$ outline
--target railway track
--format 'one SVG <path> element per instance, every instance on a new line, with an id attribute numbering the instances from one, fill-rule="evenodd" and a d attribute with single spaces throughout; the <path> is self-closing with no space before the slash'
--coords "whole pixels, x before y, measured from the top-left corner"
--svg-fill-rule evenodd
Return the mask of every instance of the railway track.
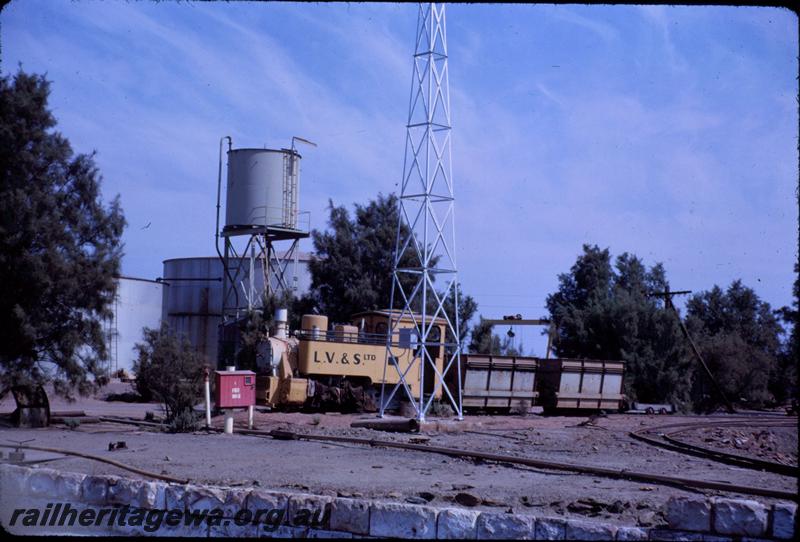
<path id="1" fill-rule="evenodd" d="M 455 448 L 362 438 L 327 435 L 304 434 L 283 430 L 262 431 L 254 430 L 239 430 L 240 434 L 268 437 L 283 440 L 300 440 L 359 444 L 374 447 L 394 448 L 446 455 L 451 457 L 476 459 L 560 471 L 565 471 L 610 478 L 645 482 L 684 488 L 704 489 L 769 497 L 788 500 L 798 500 L 796 492 L 770 488 L 746 486 L 735 484 L 662 475 L 646 472 L 640 472 L 624 469 L 620 470 L 590 465 L 558 462 Z"/>
<path id="2" fill-rule="evenodd" d="M 560 471 L 618 479 L 644 482 L 676 487 L 702 489 L 769 497 L 797 501 L 798 497 L 797 492 L 763 487 L 754 487 L 715 481 L 692 479 L 624 469 L 620 470 L 591 465 L 566 463 L 454 448 L 372 439 L 340 436 L 304 434 L 283 430 L 268 431 L 240 429 L 236 433 L 282 440 L 302 440 L 332 443 L 364 445 L 374 447 L 395 448 L 462 458 L 469 458 Z M 733 420 L 729 419 L 714 422 L 673 424 L 642 430 L 636 433 L 668 429 L 687 430 L 698 427 L 741 426 L 748 422 L 753 423 L 754 417 Z M 101 420 L 106 422 L 144 426 L 159 425 L 135 420 L 102 416 Z M 756 420 L 760 426 L 789 426 L 796 425 L 796 421 L 772 418 L 768 420 Z M 675 445 L 668 442 L 659 441 L 649 436 L 630 434 L 636 438 L 648 442 L 652 440 L 662 446 Z M 65 450 L 45 449 L 36 449 L 81 456 L 79 453 Z M 88 458 L 110 463 L 110 459 L 85 455 L 81 455 Z M 163 479 L 170 478 L 165 476 L 142 472 L 146 476 Z M 129 470 L 135 470 L 127 465 L 116 465 Z M 689 453 L 682 446 L 678 451 Z M 211 432 L 220 432 L 220 429 L 210 429 Z M 186 483 L 182 479 L 178 483 Z"/>
<path id="3" fill-rule="evenodd" d="M 798 421 L 796 417 L 790 418 L 769 416 L 771 417 L 744 417 L 733 419 L 728 418 L 709 422 L 688 422 L 671 424 L 652 427 L 629 433 L 632 438 L 662 448 L 743 468 L 770 472 L 796 478 L 800 477 L 800 468 L 795 465 L 790 465 L 712 449 L 688 443 L 677 438 L 679 435 L 693 430 L 726 427 L 755 427 L 762 428 L 785 427 L 798 427 Z"/>

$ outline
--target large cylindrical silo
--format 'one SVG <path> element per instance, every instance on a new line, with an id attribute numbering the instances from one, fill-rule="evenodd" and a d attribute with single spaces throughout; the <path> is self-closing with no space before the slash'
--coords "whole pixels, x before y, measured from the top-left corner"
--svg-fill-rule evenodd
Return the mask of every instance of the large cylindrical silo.
<path id="1" fill-rule="evenodd" d="M 122 370 L 131 375 L 134 360 L 138 357 L 134 346 L 143 341 L 143 331 L 144 327 L 158 329 L 162 315 L 162 303 L 167 285 L 157 281 L 123 276 L 117 279 L 118 286 L 113 307 L 113 318 L 106 322 L 107 345 L 109 357 L 109 370 L 111 374 Z"/>
<path id="2" fill-rule="evenodd" d="M 222 262 L 216 257 L 171 258 L 163 262 L 164 274 L 162 280 L 169 284 L 164 296 L 163 317 L 173 331 L 186 336 L 197 351 L 203 354 L 212 366 L 216 366 L 218 326 L 221 320 L 222 302 L 222 279 L 223 269 Z"/>
<path id="3" fill-rule="evenodd" d="M 169 325 L 172 330 L 185 335 L 197 351 L 205 355 L 211 366 L 216 365 L 219 341 L 218 335 L 222 309 L 223 267 L 222 261 L 217 257 L 190 257 L 169 259 L 163 262 L 163 276 L 161 280 L 166 286 L 163 295 L 163 306 L 159 314 Z M 311 280 L 307 269 L 308 255 L 302 254 L 299 263 L 297 296 L 307 293 Z M 238 295 L 238 306 L 247 307 L 246 290 L 249 283 L 249 268 L 243 265 L 241 274 L 236 276 L 236 291 Z M 264 290 L 262 262 L 258 260 L 255 265 L 254 286 L 257 291 Z M 278 288 L 273 276 L 272 289 Z M 274 260 L 273 266 L 281 264 L 280 260 Z M 260 300 L 254 300 L 256 306 L 260 306 Z"/>

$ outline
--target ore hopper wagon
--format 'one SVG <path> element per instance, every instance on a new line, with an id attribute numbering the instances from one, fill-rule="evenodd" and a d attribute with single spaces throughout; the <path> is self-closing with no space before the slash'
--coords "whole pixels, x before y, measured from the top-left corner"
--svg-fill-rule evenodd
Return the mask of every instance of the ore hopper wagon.
<path id="1" fill-rule="evenodd" d="M 622 390 L 624 362 L 620 361 L 578 359 L 549 359 L 532 357 L 500 356 L 470 354 L 462 357 L 462 406 L 468 410 L 508 411 L 518 407 L 534 405 L 542 406 L 546 412 L 581 410 L 616 410 L 620 408 L 623 398 Z"/>

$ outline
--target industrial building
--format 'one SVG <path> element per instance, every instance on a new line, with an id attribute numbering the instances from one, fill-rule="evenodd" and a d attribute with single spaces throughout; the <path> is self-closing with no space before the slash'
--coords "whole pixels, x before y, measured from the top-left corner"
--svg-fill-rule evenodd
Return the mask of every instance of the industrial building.
<path id="1" fill-rule="evenodd" d="M 163 276 L 155 280 L 123 276 L 119 277 L 116 297 L 112 308 L 113 316 L 104 323 L 109 358 L 107 362 L 109 374 L 121 370 L 131 375 L 133 363 L 137 356 L 134 347 L 137 342 L 142 342 L 142 328 L 158 328 L 162 320 L 167 322 L 172 330 L 185 335 L 196 350 L 203 354 L 212 365 L 216 363 L 219 326 L 222 312 L 223 272 L 223 262 L 216 256 L 167 259 L 163 263 Z M 311 279 L 308 263 L 312 257 L 309 253 L 299 252 L 293 282 L 295 294 L 300 296 L 310 291 Z M 278 253 L 272 265 L 277 265 L 285 255 Z M 256 265 L 256 282 L 263 275 Z M 242 282 L 247 283 L 249 278 L 243 277 Z M 290 261 L 289 268 L 294 267 Z"/>

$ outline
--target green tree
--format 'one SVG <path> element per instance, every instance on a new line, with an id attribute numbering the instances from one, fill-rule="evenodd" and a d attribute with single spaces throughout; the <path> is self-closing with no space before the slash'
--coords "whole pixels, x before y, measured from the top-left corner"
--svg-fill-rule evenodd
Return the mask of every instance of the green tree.
<path id="1" fill-rule="evenodd" d="M 715 285 L 712 289 L 693 295 L 687 303 L 687 325 L 712 373 L 729 399 L 758 407 L 775 401 L 773 390 L 780 390 L 786 382 L 786 376 L 780 369 L 780 360 L 783 353 L 782 335 L 784 331 L 775 313 L 767 302 L 762 301 L 754 291 L 736 280 L 725 291 Z M 705 379 L 705 375 L 698 371 L 695 389 L 696 401 L 713 402 L 717 400 Z"/>
<path id="2" fill-rule="evenodd" d="M 201 399 L 203 391 L 204 370 L 207 366 L 201 354 L 195 351 L 186 336 L 179 337 L 172 333 L 165 322 L 159 329 L 144 328 L 143 333 L 143 342 L 135 344 L 138 356 L 133 365 L 133 370 L 136 374 L 136 390 L 146 400 L 154 399 L 163 404 L 167 422 L 171 424 L 175 430 L 194 430 L 194 407 Z"/>
<path id="3" fill-rule="evenodd" d="M 236 323 L 239 327 L 239 347 L 235 354 L 235 360 L 232 364 L 236 366 L 238 370 L 249 370 L 256 371 L 258 366 L 259 346 L 263 344 L 269 338 L 269 330 L 270 324 L 264 317 L 266 313 L 259 311 L 251 311 L 241 320 Z M 225 363 L 229 365 L 232 363 Z"/>
<path id="4" fill-rule="evenodd" d="M 234 365 L 240 369 L 256 370 L 260 363 L 259 357 L 268 352 L 269 346 L 264 343 L 274 331 L 274 317 L 276 309 L 285 308 L 288 312 L 288 322 L 289 329 L 300 329 L 302 315 L 316 312 L 312 297 L 308 296 L 297 298 L 292 291 L 282 290 L 278 293 L 268 294 L 264 293 L 260 307 L 251 311 L 236 321 L 227 324 L 222 331 L 223 339 L 220 343 L 220 351 L 217 362 L 220 368 L 230 365 Z"/>
<path id="5" fill-rule="evenodd" d="M 672 402 L 684 407 L 688 406 L 692 365 L 675 316 L 656 298 L 647 294 L 663 290 L 668 286 L 663 265 L 657 264 L 648 269 L 638 257 L 627 253 L 618 256 L 612 267 L 610 250 L 584 244 L 583 251 L 568 273 L 559 275 L 559 290 L 547 297 L 547 307 L 556 326 L 555 352 L 559 357 L 609 359 L 626 361 L 625 390 L 629 399 L 647 402 Z"/>
<path id="6" fill-rule="evenodd" d="M 797 372 L 797 365 L 800 358 L 800 311 L 800 264 L 795 263 L 794 269 L 796 277 L 793 286 L 793 301 L 792 306 L 781 307 L 779 313 L 785 324 L 790 327 L 789 337 L 778 362 L 778 378 L 773 380 L 772 391 L 778 401 L 782 402 L 791 399 L 798 400 Z"/>
<path id="7" fill-rule="evenodd" d="M 469 329 L 468 324 L 476 312 L 478 307 L 477 303 L 471 296 L 463 294 L 460 284 L 456 284 L 454 288 L 457 288 L 459 305 L 458 310 L 459 331 L 458 344 L 463 348 L 466 338 L 469 333 Z M 454 296 L 447 296 L 443 304 L 443 310 L 455 327 L 456 322 L 456 312 L 454 306 Z M 448 332 L 448 343 L 453 341 Z M 429 312 L 435 310 L 435 307 L 429 307 Z"/>
<path id="8" fill-rule="evenodd" d="M 489 355 L 501 355 L 501 341 L 499 337 L 493 333 L 493 327 L 489 324 L 481 317 L 478 323 L 474 325 L 471 331 L 471 336 L 470 343 L 467 350 L 471 353 Z"/>
<path id="9" fill-rule="evenodd" d="M 328 316 L 334 322 L 348 322 L 351 315 L 363 311 L 389 308 L 391 299 L 393 262 L 398 222 L 398 198 L 393 194 L 386 196 L 379 194 L 375 200 L 371 200 L 367 205 L 355 204 L 355 213 L 352 217 L 345 207 L 329 205 L 328 231 L 312 231 L 315 254 L 309 265 L 312 280 L 311 293 L 299 302 L 300 306 Z M 459 318 L 462 323 L 459 340 L 463 341 L 466 336 L 468 321 L 472 318 L 477 306 L 473 299 L 459 290 Z M 414 267 L 419 265 L 417 256 L 411 251 L 406 251 L 400 263 L 401 267 Z M 404 290 L 411 291 L 416 278 L 407 276 L 402 278 Z M 444 309 L 451 318 L 456 317 L 452 302 L 446 302 Z M 404 225 L 400 236 L 405 239 L 409 233 Z M 433 301 L 429 299 L 428 309 L 433 308 Z M 401 305 L 401 301 L 395 298 L 395 306 Z"/>
<path id="10" fill-rule="evenodd" d="M 525 356 L 525 348 L 521 339 L 517 344 L 514 339 L 514 338 L 510 336 L 506 336 L 502 341 L 501 348 L 501 355 L 508 356 Z"/>
<path id="11" fill-rule="evenodd" d="M 110 316 L 109 307 L 114 298 L 122 251 L 120 240 L 125 224 L 118 198 L 104 206 L 100 192 L 101 176 L 94 162 L 94 154 L 74 154 L 68 140 L 55 129 L 56 121 L 48 107 L 50 84 L 43 76 L 28 74 L 21 70 L 13 77 L 0 77 L 0 280 L 0 395 L 11 385 L 34 385 L 52 381 L 57 392 L 71 395 L 74 390 L 86 394 L 106 378 L 102 361 L 107 356 L 101 321 Z"/>
<path id="12" fill-rule="evenodd" d="M 389 306 L 392 283 L 392 262 L 397 226 L 397 199 L 395 195 L 384 196 L 380 194 L 365 206 L 356 204 L 353 219 L 345 206 L 335 206 L 330 202 L 329 210 L 328 231 L 312 231 L 315 254 L 308 266 L 312 277 L 311 294 L 317 311 L 328 316 L 332 321 L 343 322 L 348 321 L 351 315 L 361 311 L 385 308 Z"/>
<path id="13" fill-rule="evenodd" d="M 515 344 L 512 336 L 508 335 L 501 338 L 493 332 L 493 326 L 489 324 L 481 317 L 478 323 L 473 326 L 471 332 L 471 339 L 468 348 L 469 353 L 489 355 L 506 356 L 525 356 L 523 343 Z"/>

